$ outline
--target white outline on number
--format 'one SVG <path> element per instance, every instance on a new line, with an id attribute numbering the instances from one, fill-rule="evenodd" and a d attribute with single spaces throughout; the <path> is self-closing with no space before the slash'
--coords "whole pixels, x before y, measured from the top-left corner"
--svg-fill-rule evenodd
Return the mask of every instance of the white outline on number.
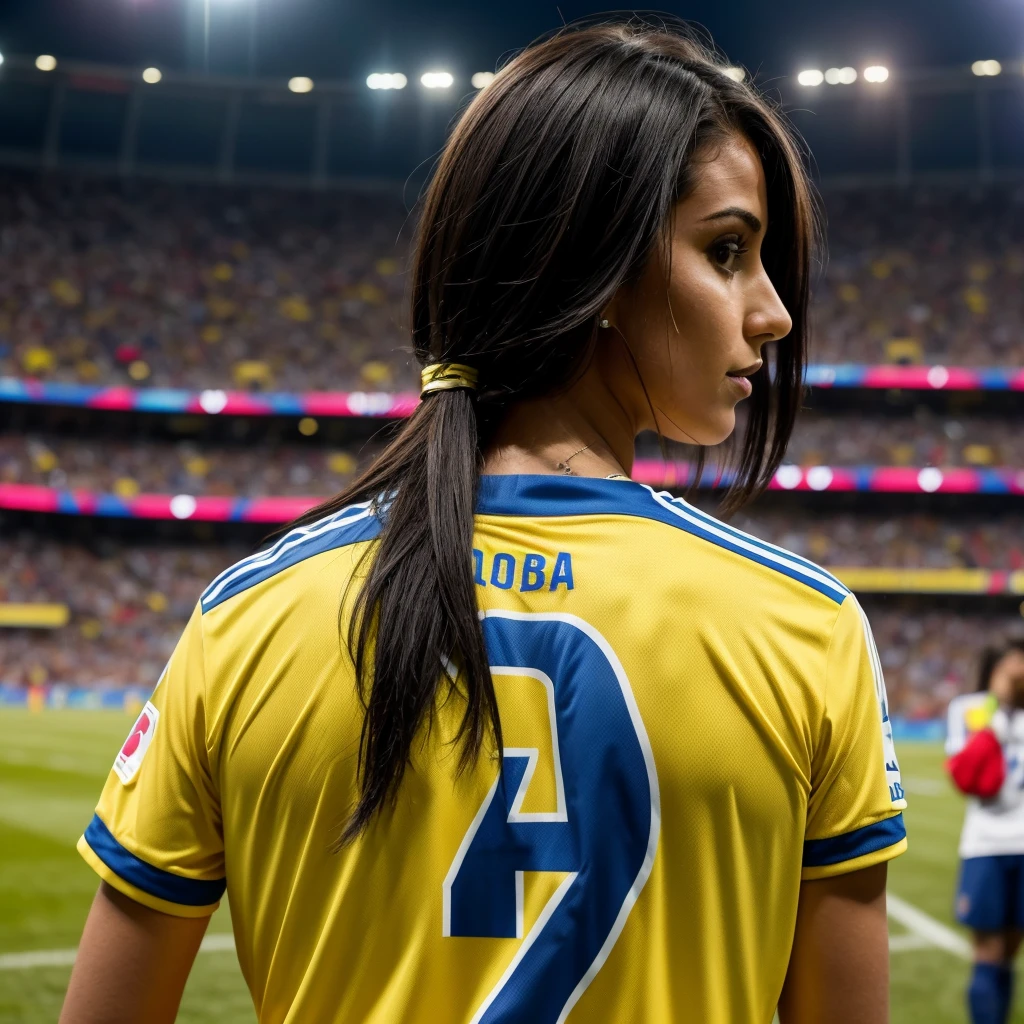
<path id="1" fill-rule="evenodd" d="M 508 822 L 568 822 L 558 734 L 553 681 L 544 673 L 535 669 L 510 666 L 491 666 L 491 675 L 528 677 L 539 681 L 545 688 L 551 740 L 552 758 L 556 792 L 556 811 L 525 812 L 521 810 L 529 784 L 533 777 L 539 758 L 539 751 L 535 748 L 504 748 L 505 755 L 530 757 L 526 772 L 510 809 Z"/>
<path id="2" fill-rule="evenodd" d="M 553 621 L 564 622 L 580 630 L 598 646 L 615 674 L 643 756 L 647 772 L 651 807 L 650 830 L 644 860 L 599 951 L 563 1007 L 556 1024 L 562 1024 L 606 961 L 652 871 L 660 834 L 660 789 L 651 745 L 628 679 L 617 655 L 602 635 L 588 623 L 576 616 L 563 613 L 537 613 L 491 610 L 479 612 L 480 618 L 502 618 L 517 621 Z M 569 873 L 545 906 L 537 921 L 510 964 L 469 1023 L 476 1024 L 500 993 L 577 877 L 577 873 Z M 443 936 L 450 936 L 450 890 L 459 869 L 497 789 L 497 777 L 464 836 L 443 884 Z M 533 674 L 517 667 L 514 674 Z M 517 919 L 517 932 L 521 931 L 521 924 Z M 558 735 L 553 721 L 553 736 Z M 520 793 L 526 792 L 521 784 Z"/>

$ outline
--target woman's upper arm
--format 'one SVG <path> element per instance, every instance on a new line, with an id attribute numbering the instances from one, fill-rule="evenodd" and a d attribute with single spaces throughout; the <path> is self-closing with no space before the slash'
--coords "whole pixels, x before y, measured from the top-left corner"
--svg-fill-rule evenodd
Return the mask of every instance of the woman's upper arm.
<path id="1" fill-rule="evenodd" d="M 90 910 L 60 1020 L 61 1024 L 115 1024 L 145 1021 L 149 1024 L 164 1024 L 175 1019 L 185 983 L 210 917 L 176 917 L 142 906 L 103 881 Z"/>
<path id="2" fill-rule="evenodd" d="M 885 895 L 887 866 L 885 862 L 857 871 L 802 883 L 792 953 L 779 1008 L 781 1024 L 819 1024 L 822 1020 L 835 1024 L 886 1024 L 889 1018 L 889 958 Z"/>

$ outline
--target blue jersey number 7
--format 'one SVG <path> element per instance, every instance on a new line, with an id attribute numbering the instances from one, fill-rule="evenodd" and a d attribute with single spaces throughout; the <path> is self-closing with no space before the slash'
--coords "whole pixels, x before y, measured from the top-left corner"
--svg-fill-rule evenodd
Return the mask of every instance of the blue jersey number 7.
<path id="1" fill-rule="evenodd" d="M 593 627 L 572 615 L 489 611 L 481 620 L 493 673 L 536 677 L 546 686 L 552 719 L 552 746 L 558 805 L 554 812 L 525 814 L 520 809 L 536 764 L 536 750 L 505 748 L 503 770 L 468 829 L 443 885 L 445 936 L 523 937 L 523 942 L 505 973 L 474 1016 L 470 1024 L 560 1024 L 606 961 L 652 868 L 660 830 L 660 805 L 657 775 L 648 738 L 623 668 L 609 645 Z M 523 872 L 558 871 L 567 875 L 527 935 L 523 936 Z"/>

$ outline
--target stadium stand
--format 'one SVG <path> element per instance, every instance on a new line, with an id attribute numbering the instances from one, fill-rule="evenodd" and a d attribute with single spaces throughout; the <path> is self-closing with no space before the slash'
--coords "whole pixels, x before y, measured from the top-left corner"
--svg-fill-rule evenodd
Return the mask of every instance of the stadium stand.
<path id="1" fill-rule="evenodd" d="M 399 415 L 411 401 L 384 396 L 415 387 L 404 339 L 404 270 L 412 224 L 397 194 L 218 187 L 6 172 L 0 175 L 0 379 L 0 451 L 0 484 L 115 496 L 109 515 L 128 515 L 139 495 L 258 499 L 321 497 L 342 487 L 379 444 L 360 415 Z M 1024 570 L 1024 433 L 1013 398 L 1024 357 L 1024 189 L 995 184 L 986 188 L 916 187 L 911 193 L 880 189 L 828 194 L 830 261 L 814 298 L 817 338 L 814 398 L 788 450 L 790 496 L 773 493 L 734 520 L 737 526 L 835 569 L 905 572 L 899 581 L 864 587 L 896 714 L 937 717 L 950 696 L 968 685 L 977 644 L 1021 624 L 1016 574 Z M 89 525 L 98 508 L 92 500 L 40 502 L 0 514 L 0 608 L 66 607 L 66 626 L 0 629 L 0 685 L 152 686 L 202 588 L 257 540 L 255 530 L 199 534 L 201 523 L 169 524 L 180 532 L 119 538 Z M 967 472 L 948 495 L 938 486 L 875 486 L 879 467 Z M 919 587 L 914 571 L 982 573 L 947 584 L 945 592 L 967 594 L 956 609 L 926 597 L 885 597 Z M 829 490 L 917 490 L 918 504 L 899 504 L 898 495 L 814 495 Z M 894 404 L 841 401 L 840 388 L 871 388 Z M 810 474 L 824 465 L 851 470 L 819 487 Z M 72 540 L 62 525 L 69 516 L 38 512 L 46 507 L 81 514 Z M 938 388 L 925 402 L 881 387 Z M 356 392 L 321 404 L 319 413 L 310 392 Z M 91 385 L 105 392 L 60 392 L 62 385 Z M 995 403 L 984 387 L 1002 389 L 1009 399 Z"/>
<path id="2" fill-rule="evenodd" d="M 62 175 L 42 176 L 5 172 L 0 187 L 0 375 L 71 382 L 178 387 L 300 391 L 318 388 L 392 390 L 414 385 L 404 336 L 403 275 L 412 226 L 400 197 L 389 193 L 303 192 L 110 181 Z M 899 193 L 884 190 L 828 196 L 830 261 L 816 296 L 817 360 L 838 363 L 943 363 L 967 366 L 1021 366 L 1024 354 L 1024 188 L 1007 186 L 960 191 L 932 186 Z"/>
<path id="3" fill-rule="evenodd" d="M 181 493 L 250 497 L 280 495 L 325 496 L 336 492 L 371 455 L 376 446 L 351 443 L 343 448 L 301 443 L 296 430 L 293 441 L 253 446 L 214 444 L 201 441 L 105 440 L 100 448 L 95 440 L 61 434 L 0 434 L 0 483 L 27 483 L 55 488 L 110 493 L 129 498 L 141 493 Z M 800 422 L 789 449 L 787 461 L 800 466 L 1024 467 L 1024 435 L 1013 422 L 983 418 L 924 417 L 910 420 L 807 414 Z M 687 460 L 686 446 L 673 446 L 674 457 Z M 658 457 L 653 444 L 648 455 Z"/>
<path id="4" fill-rule="evenodd" d="M 0 645 L 0 681 L 13 686 L 125 686 L 156 681 L 199 595 L 214 576 L 248 552 L 245 547 L 183 546 L 165 547 L 100 542 L 92 547 L 22 535 L 0 542 L 0 602 L 66 602 L 70 612 L 68 625 L 60 629 L 7 629 Z M 876 598 L 866 602 L 887 677 L 891 706 L 907 717 L 930 718 L 940 714 L 947 701 L 971 683 L 976 649 L 981 644 L 1019 625 L 1020 616 L 967 614 L 947 609 L 924 610 L 917 604 Z M 817 523 L 812 537 L 833 535 L 830 522 Z M 803 531 L 796 523 L 779 540 L 799 540 Z M 877 545 L 871 549 L 876 557 L 886 557 L 887 547 Z M 907 529 L 921 529 L 923 523 L 915 518 Z"/>

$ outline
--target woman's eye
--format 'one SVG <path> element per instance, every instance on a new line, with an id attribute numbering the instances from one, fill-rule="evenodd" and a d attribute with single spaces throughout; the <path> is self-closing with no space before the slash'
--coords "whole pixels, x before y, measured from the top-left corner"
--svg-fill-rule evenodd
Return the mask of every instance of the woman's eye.
<path id="1" fill-rule="evenodd" d="M 746 250 L 742 248 L 739 241 L 735 239 L 726 239 L 715 242 L 711 250 L 711 255 L 715 264 L 725 270 L 734 270 L 736 263 Z"/>

